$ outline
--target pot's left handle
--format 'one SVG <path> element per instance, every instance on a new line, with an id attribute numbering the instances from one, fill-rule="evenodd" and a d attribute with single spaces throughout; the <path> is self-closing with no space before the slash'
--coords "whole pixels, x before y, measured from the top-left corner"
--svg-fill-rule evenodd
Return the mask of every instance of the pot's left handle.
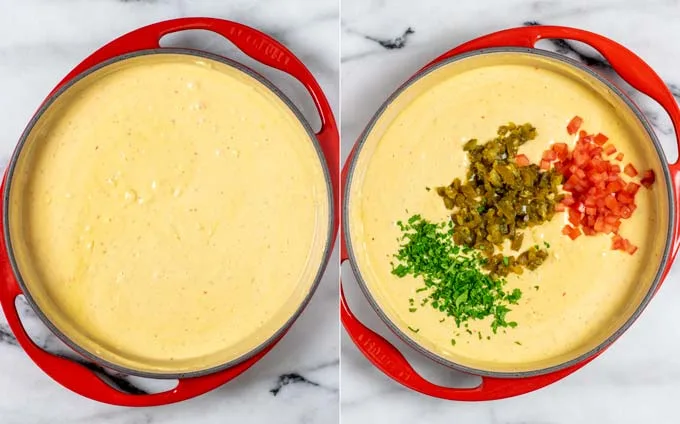
<path id="1" fill-rule="evenodd" d="M 456 388 L 437 385 L 425 379 L 412 367 L 402 353 L 389 341 L 363 324 L 352 312 L 345 297 L 342 280 L 340 282 L 340 312 L 342 325 L 361 353 L 373 364 L 386 375 L 401 385 L 424 394 L 442 399 L 462 401 L 482 401 L 506 398 L 528 393 L 553 383 L 567 376 L 586 364 L 588 360 L 563 370 L 546 375 L 519 379 L 504 379 L 483 377 L 482 384 L 474 388 Z M 348 157 L 342 172 L 342 179 L 344 191 L 349 183 L 349 166 L 356 152 L 356 144 Z M 344 225 L 341 231 L 341 264 L 350 259 Z"/>
<path id="2" fill-rule="evenodd" d="M 56 87 L 55 91 L 74 77 L 93 66 L 117 56 L 143 50 L 160 48 L 159 42 L 163 36 L 177 32 L 189 30 L 206 30 L 214 32 L 228 39 L 243 52 L 252 58 L 266 65 L 283 71 L 299 81 L 311 95 L 321 120 L 321 129 L 316 135 L 325 158 L 332 185 L 334 204 L 334 239 L 337 234 L 337 228 L 339 208 L 339 135 L 336 122 L 330 105 L 320 86 L 308 68 L 285 46 L 271 37 L 255 29 L 236 22 L 216 18 L 190 17 L 160 22 L 143 27 L 122 36 L 101 48 L 86 59 L 77 67 Z"/>
<path id="3" fill-rule="evenodd" d="M 462 388 L 448 387 L 435 384 L 422 377 L 409 363 L 402 353 L 386 339 L 369 328 L 354 316 L 349 308 L 341 287 L 341 320 L 344 328 L 357 347 L 367 359 L 386 375 L 402 385 L 423 394 L 442 399 L 461 401 L 484 401 L 501 399 L 529 393 L 558 381 L 579 369 L 589 362 L 592 358 L 562 370 L 545 375 L 515 379 L 509 378 L 497 378 L 483 377 L 480 385 L 473 388 Z"/>
<path id="4" fill-rule="evenodd" d="M 3 253 L 0 257 L 0 271 L 2 276 L 0 282 L 0 301 L 7 321 L 18 342 L 28 355 L 44 372 L 61 385 L 78 394 L 103 403 L 122 406 L 139 407 L 155 406 L 173 403 L 195 397 L 218 387 L 238 376 L 258 361 L 273 347 L 274 343 L 253 357 L 235 366 L 221 372 L 196 378 L 180 379 L 177 386 L 169 391 L 158 393 L 141 395 L 124 393 L 112 387 L 99 378 L 93 371 L 78 363 L 62 357 L 54 355 L 42 349 L 31 340 L 20 320 L 15 303 L 18 296 L 23 294 L 14 277 L 7 256 Z M 2 240 L 1 245 L 4 253 L 5 246 Z"/>

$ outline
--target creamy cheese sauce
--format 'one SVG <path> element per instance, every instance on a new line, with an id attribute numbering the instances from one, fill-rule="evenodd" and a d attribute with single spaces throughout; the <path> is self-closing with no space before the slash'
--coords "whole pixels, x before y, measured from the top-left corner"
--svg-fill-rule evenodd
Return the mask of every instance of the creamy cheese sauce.
<path id="1" fill-rule="evenodd" d="M 33 131 L 18 163 L 11 192 L 10 229 L 18 265 L 36 302 L 57 327 L 83 348 L 113 363 L 142 371 L 183 372 L 200 370 L 234 360 L 265 342 L 291 318 L 310 290 L 323 259 L 329 228 L 329 195 L 320 159 L 304 126 L 281 99 L 260 82 L 233 67 L 193 56 L 164 54 L 136 57 L 104 68 L 73 86 L 50 107 Z"/>
<path id="2" fill-rule="evenodd" d="M 524 249 L 534 244 L 550 243 L 550 258 L 536 271 L 508 277 L 507 289 L 520 288 L 524 296 L 506 317 L 520 324 L 514 329 L 501 329 L 495 336 L 490 329 L 490 319 L 469 322 L 469 328 L 457 328 L 452 318 L 439 322 L 446 315 L 426 305 L 410 313 L 408 298 L 413 298 L 417 307 L 427 292 L 416 293 L 423 281 L 410 276 L 399 278 L 391 274 L 390 263 L 399 246 L 397 238 L 401 233 L 395 223 L 417 213 L 437 223 L 449 218 L 440 196 L 426 188 L 449 184 L 455 177 L 465 178 L 468 162 L 461 146 L 471 138 L 478 138 L 481 143 L 494 137 L 498 126 L 508 122 L 533 123 L 539 136 L 519 150 L 537 163 L 542 152 L 553 142 L 566 142 L 573 146 L 577 138 L 566 135 L 566 125 L 575 114 L 584 117 L 584 130 L 605 133 L 625 156 L 622 166 L 631 161 L 640 170 L 652 168 L 662 176 L 651 142 L 639 123 L 633 123 L 632 114 L 612 93 L 602 93 L 582 77 L 576 77 L 550 61 L 518 54 L 490 58 L 473 58 L 437 70 L 410 87 L 389 107 L 373 128 L 357 160 L 349 196 L 349 228 L 354 256 L 371 296 L 392 322 L 407 336 L 429 351 L 445 359 L 477 369 L 512 372 L 539 369 L 559 364 L 591 349 L 612 334 L 633 312 L 649 288 L 662 255 L 668 222 L 664 183 L 660 177 L 652 190 L 641 189 L 636 198 L 638 208 L 631 219 L 624 221 L 619 232 L 641 248 L 635 255 L 611 250 L 611 236 L 580 237 L 575 242 L 560 234 L 568 215 L 560 213 L 549 223 L 525 231 Z"/>

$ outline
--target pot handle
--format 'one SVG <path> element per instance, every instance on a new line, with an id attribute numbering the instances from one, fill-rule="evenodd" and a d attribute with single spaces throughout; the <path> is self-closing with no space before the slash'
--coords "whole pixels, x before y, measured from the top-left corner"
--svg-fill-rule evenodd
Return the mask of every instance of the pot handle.
<path id="1" fill-rule="evenodd" d="M 498 47 L 519 47 L 534 48 L 536 43 L 542 39 L 565 39 L 578 41 L 587 44 L 595 49 L 605 57 L 614 70 L 620 77 L 637 90 L 645 94 L 660 104 L 670 117 L 673 124 L 680 154 L 680 109 L 673 95 L 660 77 L 650 66 L 634 53 L 620 44 L 598 34 L 583 30 L 568 27 L 556 26 L 543 26 L 539 25 L 515 28 L 499 31 L 467 42 L 443 54 L 426 66 L 427 67 L 456 55 L 475 50 Z M 674 227 L 670 258 L 663 274 L 664 279 L 670 270 L 674 259 L 680 250 L 680 214 L 675 212 L 674 221 Z M 673 187 L 675 206 L 680 205 L 680 159 L 669 165 Z"/>
<path id="2" fill-rule="evenodd" d="M 11 266 L 6 255 L 0 255 L 0 269 L 2 276 L 0 283 L 0 302 L 9 325 L 18 342 L 28 355 L 44 372 L 61 385 L 74 392 L 97 401 L 114 405 L 134 407 L 143 407 L 169 404 L 188 399 L 203 394 L 224 384 L 238 376 L 262 358 L 276 344 L 273 343 L 253 357 L 229 369 L 201 377 L 180 379 L 176 387 L 166 392 L 140 395 L 124 393 L 112 387 L 99 378 L 95 373 L 83 365 L 63 357 L 52 354 L 42 349 L 31 340 L 20 320 L 15 302 L 17 297 L 23 294 L 14 277 Z M 5 250 L 4 236 L 0 242 Z"/>
<path id="3" fill-rule="evenodd" d="M 246 54 L 256 60 L 287 73 L 301 82 L 311 95 L 321 119 L 322 127 L 316 135 L 329 170 L 334 196 L 334 238 L 337 234 L 339 190 L 339 137 L 336 123 L 330 106 L 320 86 L 311 73 L 293 53 L 280 43 L 262 32 L 238 23 L 214 18 L 182 18 L 157 23 L 135 30 L 120 37 L 99 49 L 73 69 L 55 88 L 51 95 L 73 78 L 92 67 L 117 56 L 149 49 L 160 49 L 159 40 L 167 34 L 187 30 L 209 30 L 224 36 Z M 263 350 L 247 360 L 225 370 L 201 377 L 181 379 L 175 389 L 157 394 L 135 395 L 120 392 L 104 382 L 89 369 L 68 359 L 56 356 L 43 350 L 31 341 L 19 319 L 15 304 L 16 297 L 22 293 L 17 283 L 5 253 L 4 238 L 0 238 L 3 253 L 0 257 L 0 300 L 9 324 L 19 343 L 38 366 L 61 385 L 83 396 L 105 403 L 123 406 L 153 406 L 174 403 L 203 394 L 228 382 L 242 373 L 262 358 L 280 339 L 276 340 Z"/>
<path id="4" fill-rule="evenodd" d="M 160 48 L 159 42 L 165 35 L 188 30 L 207 30 L 218 34 L 229 40 L 244 53 L 265 65 L 281 70 L 299 81 L 311 95 L 321 120 L 321 129 L 315 134 L 329 170 L 333 194 L 333 225 L 334 229 L 333 238 L 337 237 L 337 229 L 339 210 L 339 135 L 336 122 L 330 105 L 322 89 L 310 71 L 287 47 L 268 35 L 248 26 L 235 22 L 216 18 L 196 17 L 188 17 L 159 22 L 137 29 L 114 40 L 98 50 L 78 65 L 58 84 L 53 93 L 70 80 L 84 71 L 114 57 L 139 51 Z"/>
<path id="5" fill-rule="evenodd" d="M 565 369 L 545 375 L 518 379 L 507 378 L 507 379 L 483 377 L 480 385 L 473 388 L 454 388 L 437 385 L 425 379 L 410 365 L 408 361 L 398 349 L 386 339 L 363 324 L 352 312 L 345 297 L 342 282 L 340 280 L 340 295 L 341 321 L 346 331 L 360 352 L 375 366 L 394 381 L 408 388 L 430 396 L 442 399 L 460 401 L 483 401 L 507 398 L 528 393 L 549 385 L 569 375 L 582 367 L 592 360 L 595 356 Z M 344 231 L 341 231 L 341 264 L 349 259 Z M 342 180 L 346 185 L 349 164 L 354 153 L 353 149 L 342 172 Z"/>
<path id="6" fill-rule="evenodd" d="M 365 357 L 386 375 L 402 385 L 418 392 L 441 399 L 461 401 L 484 401 L 501 399 L 526 394 L 551 384 L 567 376 L 587 364 L 592 358 L 565 369 L 546 375 L 516 379 L 483 377 L 480 385 L 473 388 L 454 388 L 437 385 L 423 378 L 409 363 L 399 350 L 387 340 L 367 327 L 353 315 L 348 305 L 341 287 L 341 320 L 345 329 L 357 347 Z"/>

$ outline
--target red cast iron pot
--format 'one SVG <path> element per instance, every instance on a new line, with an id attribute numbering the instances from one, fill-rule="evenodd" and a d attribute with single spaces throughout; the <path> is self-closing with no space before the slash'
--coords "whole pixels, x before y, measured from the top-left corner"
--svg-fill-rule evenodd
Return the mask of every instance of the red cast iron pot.
<path id="1" fill-rule="evenodd" d="M 329 174 L 333 201 L 331 233 L 327 248 L 329 255 L 337 233 L 339 188 L 339 136 L 331 108 L 321 88 L 311 73 L 295 55 L 278 41 L 259 31 L 239 23 L 213 18 L 183 18 L 156 23 L 128 33 L 99 49 L 73 69 L 54 89 L 46 98 L 45 103 L 57 92 L 75 79 L 105 62 L 111 61 L 122 56 L 150 50 L 164 51 L 159 46 L 160 39 L 167 34 L 188 30 L 208 30 L 224 36 L 246 54 L 259 62 L 287 73 L 301 82 L 311 95 L 321 119 L 321 129 L 315 136 L 324 157 Z M 139 395 L 120 392 L 101 380 L 94 372 L 83 365 L 45 351 L 31 341 L 19 318 L 15 303 L 17 296 L 24 294 L 11 265 L 4 234 L 0 238 L 0 301 L 8 322 L 19 343 L 33 361 L 46 373 L 61 385 L 81 395 L 100 402 L 124 406 L 153 406 L 174 403 L 206 393 L 232 380 L 248 369 L 265 356 L 285 334 L 309 300 L 309 296 L 294 316 L 268 343 L 227 368 L 187 378 L 180 377 L 177 387 L 165 392 Z M 3 180 L 2 189 L 4 194 L 7 180 L 7 171 Z M 68 340 L 63 340 L 75 348 Z M 39 313 L 42 320 L 47 320 Z"/>
<path id="2" fill-rule="evenodd" d="M 341 287 L 341 320 L 348 334 L 365 357 L 385 374 L 398 383 L 413 390 L 438 398 L 463 401 L 480 401 L 506 398 L 531 392 L 561 380 L 587 364 L 601 353 L 630 325 L 637 315 L 633 316 L 626 326 L 585 357 L 557 370 L 539 375 L 504 377 L 482 375 L 482 384 L 473 388 L 453 388 L 433 384 L 417 373 L 395 346 L 359 321 L 350 310 Z M 535 26 L 504 30 L 472 40 L 443 54 L 423 68 L 406 82 L 397 93 L 428 70 L 463 54 L 469 55 L 484 49 L 515 48 L 534 49 L 537 42 L 542 39 L 566 39 L 579 41 L 590 45 L 602 54 L 621 77 L 633 87 L 658 102 L 670 116 L 680 146 L 680 110 L 673 96 L 658 75 L 639 57 L 621 45 L 597 34 L 572 28 L 552 26 Z M 657 277 L 657 284 L 652 286 L 648 299 L 655 293 L 668 273 L 680 247 L 680 214 L 673 212 L 679 203 L 680 183 L 680 162 L 669 164 L 662 160 L 664 175 L 668 177 L 671 191 L 669 201 L 671 216 L 667 254 Z M 353 159 L 357 156 L 358 143 L 353 149 L 342 172 L 343 192 L 346 199 L 352 170 Z M 341 261 L 350 260 L 348 244 L 347 209 L 343 210 L 343 227 L 341 235 Z M 387 319 L 375 304 L 371 302 L 376 311 L 391 329 L 407 343 L 413 346 L 413 342 L 405 339 Z M 638 315 L 647 304 L 643 303 L 638 310 Z M 359 139 L 364 140 L 365 132 Z"/>

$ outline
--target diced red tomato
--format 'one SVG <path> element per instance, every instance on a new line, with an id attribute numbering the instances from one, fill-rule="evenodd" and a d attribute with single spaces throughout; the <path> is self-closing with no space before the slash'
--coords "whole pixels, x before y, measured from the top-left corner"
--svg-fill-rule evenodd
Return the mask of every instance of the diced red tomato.
<path id="1" fill-rule="evenodd" d="M 623 190 L 627 193 L 633 196 L 637 193 L 640 187 L 641 186 L 633 182 L 628 182 Z"/>
<path id="2" fill-rule="evenodd" d="M 530 165 L 530 161 L 526 155 L 522 154 L 518 154 L 515 158 L 515 163 L 516 163 L 518 167 L 524 167 Z"/>
<path id="3" fill-rule="evenodd" d="M 569 218 L 568 219 L 571 224 L 576 227 L 579 226 L 580 222 L 581 222 L 582 214 L 578 211 L 574 209 L 570 208 L 568 212 L 568 213 Z"/>
<path id="4" fill-rule="evenodd" d="M 604 187 L 604 185 L 607 181 L 609 176 L 605 173 L 595 172 L 590 172 L 588 176 L 589 180 L 594 184 L 599 187 L 601 182 L 602 187 Z"/>
<path id="5" fill-rule="evenodd" d="M 562 230 L 563 234 L 569 237 L 573 240 L 580 236 L 581 235 L 581 231 L 577 228 L 573 227 L 569 225 L 565 225 L 565 226 Z"/>
<path id="6" fill-rule="evenodd" d="M 650 169 L 643 172 L 640 182 L 645 188 L 649 189 L 655 181 L 655 175 L 654 171 Z"/>
<path id="7" fill-rule="evenodd" d="M 620 214 L 622 218 L 627 219 L 631 217 L 632 215 L 632 209 L 627 205 L 623 205 L 620 209 Z"/>
<path id="8" fill-rule="evenodd" d="M 624 180 L 623 173 L 632 178 L 639 174 L 632 163 L 623 167 L 614 161 L 621 161 L 624 157 L 608 139 L 604 134 L 589 135 L 586 131 L 580 129 L 583 122 L 581 118 L 575 117 L 570 124 L 568 130 L 569 134 L 578 134 L 578 140 L 571 151 L 568 146 L 556 143 L 550 148 L 555 155 L 547 152 L 543 154 L 541 166 L 549 165 L 563 175 L 563 188 L 567 193 L 558 208 L 559 212 L 565 208 L 568 213 L 568 223 L 561 232 L 573 239 L 583 234 L 590 236 L 601 234 L 612 234 L 612 249 L 619 250 L 633 254 L 638 248 L 618 234 L 622 220 L 630 218 L 636 209 L 635 198 L 640 186 L 651 186 L 655 179 L 653 171 L 645 171 L 641 177 L 640 183 Z"/>
<path id="9" fill-rule="evenodd" d="M 608 137 L 605 135 L 601 133 L 598 133 L 598 134 L 594 136 L 594 143 L 600 146 L 604 145 L 608 140 Z"/>
<path id="10" fill-rule="evenodd" d="M 615 225 L 620 221 L 618 217 L 614 215 L 607 215 L 605 218 L 605 222 L 610 225 Z"/>
<path id="11" fill-rule="evenodd" d="M 573 197 L 570 193 L 568 193 L 563 197 L 565 198 L 560 202 L 566 206 L 574 205 L 575 201 Z"/>
<path id="12" fill-rule="evenodd" d="M 624 239 L 616 233 L 612 238 L 612 250 L 621 250 L 623 246 L 623 243 Z"/>
<path id="13" fill-rule="evenodd" d="M 616 199 L 619 203 L 623 204 L 630 205 L 634 203 L 634 196 L 631 195 L 625 192 L 620 192 L 616 194 Z"/>
<path id="14" fill-rule="evenodd" d="M 620 205 L 616 198 L 612 196 L 607 196 L 605 199 L 605 206 L 613 212 L 613 213 L 618 214 L 620 210 Z"/>
<path id="15" fill-rule="evenodd" d="M 557 159 L 557 154 L 554 150 L 550 149 L 543 152 L 542 156 L 542 160 L 551 161 Z"/>
<path id="16" fill-rule="evenodd" d="M 612 238 L 612 250 L 620 250 L 628 253 L 632 255 L 638 250 L 638 247 L 634 245 L 628 240 L 616 234 Z"/>
<path id="17" fill-rule="evenodd" d="M 634 166 L 630 163 L 626 165 L 624 169 L 624 173 L 630 177 L 634 177 L 638 175 L 638 172 Z"/>
<path id="18" fill-rule="evenodd" d="M 596 232 L 601 232 L 599 233 L 605 232 L 604 229 L 605 222 L 603 217 L 602 216 L 598 216 L 595 221 L 593 228 Z"/>
<path id="19" fill-rule="evenodd" d="M 541 160 L 540 165 L 540 169 L 545 170 L 549 170 L 551 166 L 550 161 L 546 160 Z"/>
<path id="20" fill-rule="evenodd" d="M 615 193 L 622 190 L 624 187 L 622 182 L 618 180 L 617 180 L 607 183 L 606 187 L 606 191 L 609 193 Z"/>
<path id="21" fill-rule="evenodd" d="M 575 151 L 573 154 L 574 161 L 577 167 L 579 167 L 583 166 L 586 162 L 588 162 L 590 158 L 588 153 L 587 152 L 579 151 Z"/>
<path id="22" fill-rule="evenodd" d="M 568 124 L 567 127 L 567 131 L 569 135 L 573 135 L 577 133 L 583 122 L 582 118 L 578 116 L 574 116 Z"/>
<path id="23" fill-rule="evenodd" d="M 566 159 L 568 156 L 569 152 L 568 145 L 565 143 L 554 143 L 552 146 L 552 150 L 556 153 L 557 157 L 557 159 L 561 161 Z"/>
<path id="24" fill-rule="evenodd" d="M 607 144 L 603 149 L 605 154 L 610 155 L 611 155 L 617 152 L 617 151 L 616 147 L 611 144 Z"/>

